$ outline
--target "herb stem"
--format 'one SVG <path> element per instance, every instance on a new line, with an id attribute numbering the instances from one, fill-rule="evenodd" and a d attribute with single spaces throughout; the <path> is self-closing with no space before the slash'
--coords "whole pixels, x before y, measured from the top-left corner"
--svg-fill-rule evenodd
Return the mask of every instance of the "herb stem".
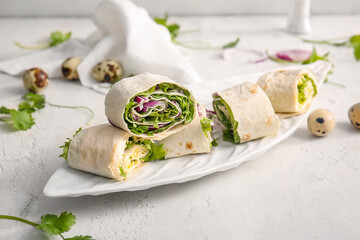
<path id="1" fill-rule="evenodd" d="M 345 89 L 346 87 L 346 86 L 339 83 L 334 82 L 330 81 L 326 81 L 326 83 L 333 84 L 334 85 Z"/>
<path id="2" fill-rule="evenodd" d="M 173 40 L 173 43 L 186 48 L 200 50 L 211 50 L 211 49 L 216 50 L 220 50 L 223 48 L 219 47 L 213 47 L 208 44 L 206 45 L 208 46 L 197 46 L 189 45 L 185 42 L 178 42 L 180 41 Z M 193 43 L 197 41 L 187 41 L 188 43 L 193 42 Z M 198 43 L 200 43 L 204 44 L 204 42 L 198 41 Z"/>
<path id="3" fill-rule="evenodd" d="M 59 236 L 64 240 L 65 240 L 64 236 L 60 233 L 59 232 Z"/>
<path id="4" fill-rule="evenodd" d="M 89 120 L 87 121 L 87 125 L 90 125 L 90 123 L 93 119 L 95 115 L 94 111 L 91 109 L 85 106 L 69 106 L 54 104 L 47 101 L 47 104 L 51 105 L 50 106 L 62 108 L 79 109 L 84 109 L 88 110 L 91 114 L 91 116 Z"/>
<path id="5" fill-rule="evenodd" d="M 13 216 L 7 215 L 0 215 L 0 219 L 6 219 L 13 220 L 17 221 L 22 222 L 35 227 L 39 226 L 39 224 L 33 222 L 25 219 Z"/>
<path id="6" fill-rule="evenodd" d="M 319 44 L 324 44 L 336 46 L 344 46 L 349 45 L 350 47 L 350 44 L 348 40 L 347 40 L 343 42 L 333 42 L 330 40 L 315 40 L 305 39 L 301 39 L 305 42 Z"/>
<path id="7" fill-rule="evenodd" d="M 49 44 L 44 43 L 30 46 L 26 46 L 18 42 L 15 42 L 14 44 L 19 47 L 23 49 L 32 50 L 45 49 L 49 47 Z"/>
<path id="8" fill-rule="evenodd" d="M 191 29 L 189 30 L 185 30 L 179 31 L 179 34 L 186 34 L 190 33 L 199 32 L 202 30 L 200 29 Z"/>
<path id="9" fill-rule="evenodd" d="M 9 119 L 0 118 L 0 121 L 5 122 L 9 122 L 13 120 Z"/>

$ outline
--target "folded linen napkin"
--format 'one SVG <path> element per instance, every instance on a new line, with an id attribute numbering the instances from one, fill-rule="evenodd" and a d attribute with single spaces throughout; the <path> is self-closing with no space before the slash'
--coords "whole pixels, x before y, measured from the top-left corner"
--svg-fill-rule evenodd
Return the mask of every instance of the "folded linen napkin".
<path id="1" fill-rule="evenodd" d="M 98 29 L 85 40 L 72 39 L 65 43 L 55 47 L 5 61 L 0 62 L 0 71 L 12 75 L 16 75 L 20 74 L 28 68 L 37 67 L 43 68 L 48 74 L 50 78 L 61 77 L 61 63 L 67 58 L 73 56 L 83 57 L 83 60 L 77 68 L 81 83 L 85 86 L 106 94 L 109 89 L 101 87 L 101 84 L 92 78 L 90 72 L 92 67 L 102 60 L 110 59 L 115 59 L 121 62 L 124 68 L 124 76 L 149 72 L 166 76 L 182 84 L 194 83 L 201 82 L 201 79 L 185 57 L 178 51 L 171 41 L 171 37 L 166 28 L 154 22 L 145 9 L 137 6 L 128 0 L 104 0 L 98 6 L 93 17 L 93 21 Z"/>

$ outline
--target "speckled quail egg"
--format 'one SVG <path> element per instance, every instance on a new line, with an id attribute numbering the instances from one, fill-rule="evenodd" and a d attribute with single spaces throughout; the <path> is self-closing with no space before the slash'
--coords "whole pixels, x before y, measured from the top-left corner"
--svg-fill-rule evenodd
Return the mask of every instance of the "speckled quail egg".
<path id="1" fill-rule="evenodd" d="M 106 60 L 99 63 L 92 68 L 91 73 L 94 78 L 98 81 L 102 82 L 106 82 L 113 83 L 121 79 L 123 74 L 123 68 L 121 64 L 118 61 L 114 60 Z"/>
<path id="2" fill-rule="evenodd" d="M 77 67 L 80 63 L 82 59 L 77 57 L 70 57 L 64 61 L 61 68 L 63 76 L 67 79 L 70 80 L 78 80 L 79 78 L 77 70 Z"/>
<path id="3" fill-rule="evenodd" d="M 331 132 L 335 126 L 336 121 L 334 116 L 329 110 L 325 109 L 318 109 L 314 111 L 313 111 L 308 118 L 307 125 L 308 123 L 308 128 L 310 132 L 316 136 L 322 137 L 325 136 Z"/>
<path id="4" fill-rule="evenodd" d="M 352 124 L 355 128 L 360 129 L 360 103 L 357 103 L 350 108 L 348 113 L 349 119 Z"/>
<path id="5" fill-rule="evenodd" d="M 28 70 L 23 74 L 23 83 L 26 89 L 30 90 L 31 92 L 38 93 L 44 90 L 48 84 L 49 80 L 47 73 L 43 70 L 39 68 L 32 68 Z"/>

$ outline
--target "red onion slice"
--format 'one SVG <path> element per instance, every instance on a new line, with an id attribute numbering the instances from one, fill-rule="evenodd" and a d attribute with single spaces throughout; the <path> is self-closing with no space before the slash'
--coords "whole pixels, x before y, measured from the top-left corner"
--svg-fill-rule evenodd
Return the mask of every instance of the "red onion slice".
<path id="1" fill-rule="evenodd" d="M 285 50 L 279 51 L 276 53 L 276 57 L 279 59 L 286 61 L 295 62 L 302 62 L 310 58 L 311 54 L 311 51 L 303 50 L 298 50 L 292 49 L 294 50 Z"/>

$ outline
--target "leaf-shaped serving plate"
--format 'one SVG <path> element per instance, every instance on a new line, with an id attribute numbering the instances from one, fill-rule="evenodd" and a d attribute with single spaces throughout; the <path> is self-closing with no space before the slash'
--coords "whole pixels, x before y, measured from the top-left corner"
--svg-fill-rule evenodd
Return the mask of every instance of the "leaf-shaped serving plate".
<path id="1" fill-rule="evenodd" d="M 121 182 L 69 168 L 65 163 L 58 168 L 51 177 L 44 189 L 44 194 L 49 197 L 75 197 L 85 195 L 99 195 L 113 192 L 141 190 L 163 185 L 175 183 L 180 183 L 197 179 L 215 172 L 228 170 L 237 166 L 243 162 L 260 155 L 287 138 L 293 133 L 307 116 L 307 113 L 294 117 L 280 120 L 280 132 L 275 136 L 267 137 L 241 144 L 234 144 L 222 141 L 222 134 L 220 129 L 216 129 L 215 136 L 219 138 L 219 146 L 214 148 L 213 152 L 208 154 L 190 155 L 167 160 L 152 162 L 144 164 L 136 173 L 125 181 Z M 216 91 L 227 88 L 245 81 L 256 82 L 258 78 L 262 73 L 256 73 L 237 76 L 226 79 L 208 81 L 205 83 L 188 86 L 194 93 L 198 101 L 210 107 L 212 99 L 211 94 Z M 320 87 L 332 65 L 326 62 L 318 61 L 314 63 L 305 66 L 311 70 L 319 77 Z M 297 68 L 294 66 L 287 68 Z"/>

